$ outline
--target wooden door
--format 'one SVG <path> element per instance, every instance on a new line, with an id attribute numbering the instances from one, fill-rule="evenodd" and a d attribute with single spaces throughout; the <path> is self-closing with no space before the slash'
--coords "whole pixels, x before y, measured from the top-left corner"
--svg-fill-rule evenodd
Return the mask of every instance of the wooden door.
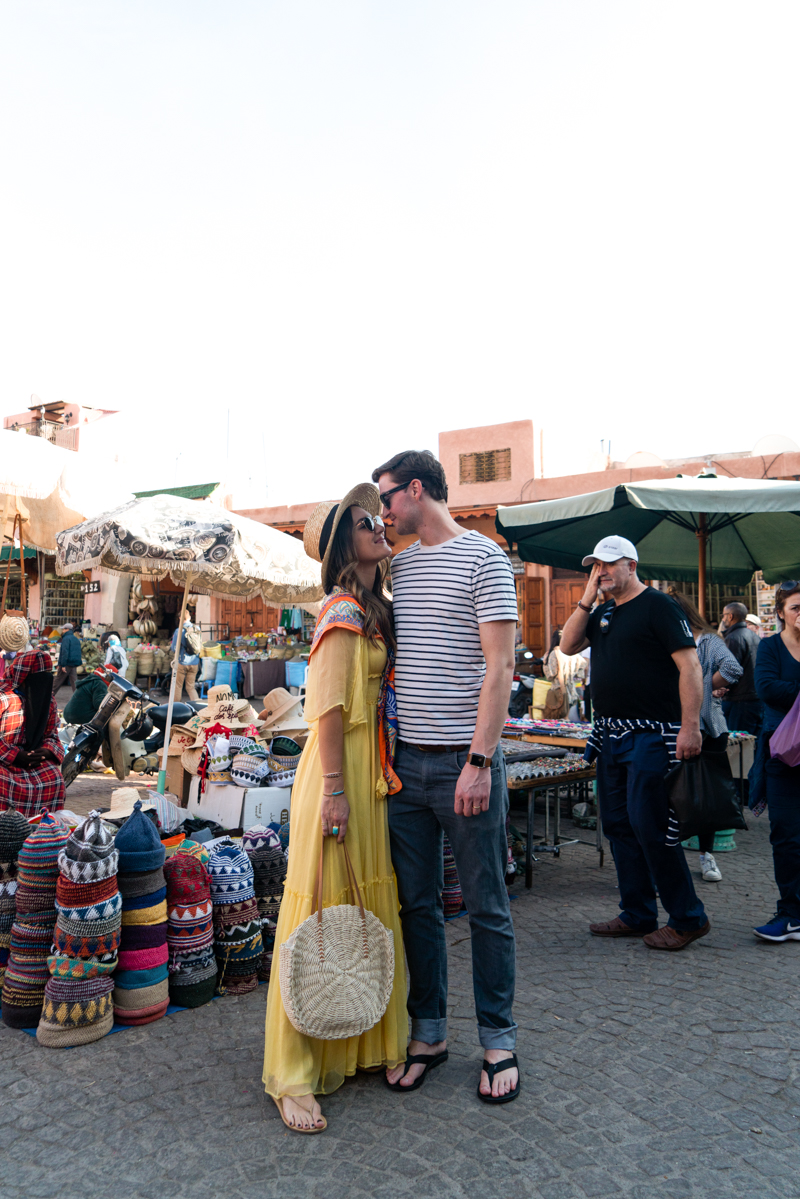
<path id="1" fill-rule="evenodd" d="M 584 578 L 572 580 L 552 580 L 551 585 L 551 629 L 563 628 L 568 618 L 574 611 L 581 599 L 587 583 Z"/>
<path id="2" fill-rule="evenodd" d="M 541 578 L 518 575 L 516 581 L 518 606 L 523 642 L 538 658 L 545 655 L 544 592 L 544 580 Z"/>

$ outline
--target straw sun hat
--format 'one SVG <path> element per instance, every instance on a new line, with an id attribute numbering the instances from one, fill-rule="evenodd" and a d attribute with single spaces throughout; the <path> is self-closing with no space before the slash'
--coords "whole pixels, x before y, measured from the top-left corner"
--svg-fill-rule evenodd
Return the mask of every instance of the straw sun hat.
<path id="1" fill-rule="evenodd" d="M 344 513 L 352 506 L 359 506 L 371 515 L 376 516 L 380 513 L 381 505 L 377 488 L 373 484 L 361 483 L 350 490 L 341 501 L 323 501 L 314 508 L 305 526 L 303 538 L 304 549 L 309 556 L 323 565 L 321 573 L 323 588 L 327 594 L 331 591 L 337 580 L 327 578 L 332 546 L 337 529 Z"/>
<path id="2" fill-rule="evenodd" d="M 30 633 L 27 621 L 24 617 L 4 614 L 0 620 L 0 649 L 11 652 L 20 652 L 24 650 L 30 641 Z"/>

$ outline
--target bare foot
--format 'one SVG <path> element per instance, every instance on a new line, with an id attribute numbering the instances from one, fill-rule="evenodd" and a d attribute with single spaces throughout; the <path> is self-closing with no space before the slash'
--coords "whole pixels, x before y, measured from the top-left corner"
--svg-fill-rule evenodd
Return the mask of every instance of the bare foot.
<path id="1" fill-rule="evenodd" d="M 392 1085 L 400 1080 L 400 1087 L 409 1087 L 423 1072 L 426 1066 L 421 1063 L 414 1064 L 409 1068 L 408 1072 L 404 1077 L 405 1062 L 387 1071 L 387 1081 Z M 446 1040 L 435 1044 L 431 1044 L 411 1039 L 407 1049 L 407 1056 L 420 1054 L 435 1056 L 445 1051 L 447 1044 Z"/>
<path id="2" fill-rule="evenodd" d="M 292 1127 L 310 1129 L 315 1127 L 322 1128 L 325 1124 L 320 1107 L 312 1093 L 292 1098 L 284 1095 L 281 1099 L 282 1110 L 287 1124 Z"/>
<path id="3" fill-rule="evenodd" d="M 491 1087 L 486 1072 L 481 1070 L 479 1089 L 482 1094 L 495 1097 L 503 1096 L 511 1092 L 516 1087 L 518 1080 L 518 1071 L 516 1067 L 512 1067 L 505 1071 L 495 1073 Z M 513 1057 L 513 1052 L 508 1050 L 484 1050 L 483 1058 L 491 1064 L 494 1064 Z"/>

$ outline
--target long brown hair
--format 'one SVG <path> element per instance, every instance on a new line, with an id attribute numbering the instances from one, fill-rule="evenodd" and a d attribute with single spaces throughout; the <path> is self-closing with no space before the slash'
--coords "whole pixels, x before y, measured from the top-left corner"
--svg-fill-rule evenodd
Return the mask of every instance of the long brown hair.
<path id="1" fill-rule="evenodd" d="M 702 616 L 697 608 L 686 594 L 671 586 L 668 593 L 678 604 L 684 613 L 691 629 L 696 632 L 718 635 L 716 629 Z"/>
<path id="2" fill-rule="evenodd" d="M 377 564 L 372 589 L 365 588 L 357 575 L 358 560 L 354 545 L 352 512 L 349 508 L 343 515 L 335 534 L 328 566 L 326 585 L 328 580 L 333 580 L 335 584 L 354 595 L 365 611 L 364 633 L 374 643 L 378 634 L 382 636 L 388 648 L 395 649 L 396 645 L 394 630 L 392 603 L 385 586 L 390 570 L 390 560 L 386 559 Z"/>

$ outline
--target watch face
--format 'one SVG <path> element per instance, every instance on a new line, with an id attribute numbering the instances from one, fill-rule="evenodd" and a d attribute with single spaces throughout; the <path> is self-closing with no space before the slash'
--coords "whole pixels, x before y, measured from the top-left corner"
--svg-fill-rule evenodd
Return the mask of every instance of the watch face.
<path id="1" fill-rule="evenodd" d="M 469 763 L 479 768 L 483 768 L 487 765 L 487 760 L 485 755 L 474 753 L 469 754 Z"/>

